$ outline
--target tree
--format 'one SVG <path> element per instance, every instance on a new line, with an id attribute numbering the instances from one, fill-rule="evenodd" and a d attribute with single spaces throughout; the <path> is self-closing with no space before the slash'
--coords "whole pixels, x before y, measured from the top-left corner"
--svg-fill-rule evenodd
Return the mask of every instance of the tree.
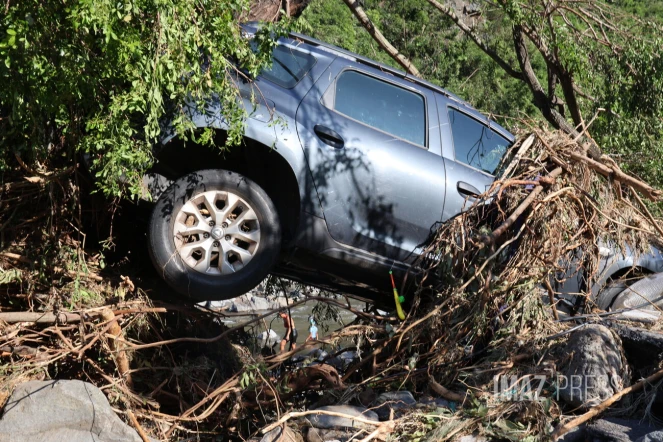
<path id="1" fill-rule="evenodd" d="M 424 65 L 435 61 L 424 55 L 440 47 L 452 53 L 437 70 L 448 73 L 440 84 L 466 96 L 474 104 L 514 116 L 521 112 L 534 116 L 522 100 L 525 95 L 545 120 L 575 137 L 581 132 L 590 135 L 604 151 L 615 156 L 626 169 L 659 186 L 663 183 L 663 122 L 659 117 L 663 108 L 663 79 L 660 17 L 652 16 L 648 22 L 630 14 L 625 7 L 645 15 L 643 8 L 656 13 L 656 7 L 637 0 L 620 0 L 612 4 L 599 0 L 480 0 L 459 11 L 439 0 L 405 0 L 394 5 L 365 0 L 366 14 L 379 14 L 380 20 L 374 20 L 389 40 L 422 71 L 423 77 L 436 81 Z M 494 92 L 509 88 L 500 102 L 488 98 L 493 92 L 484 84 L 492 84 Z M 427 25 L 435 20 L 434 15 L 443 16 L 456 32 L 443 24 Z M 427 16 L 420 19 L 407 10 L 413 4 Z M 477 57 L 475 50 L 480 50 L 484 57 Z M 468 41 L 473 47 L 462 45 Z M 469 60 L 480 60 L 477 65 Z"/>
<path id="2" fill-rule="evenodd" d="M 182 136 L 194 135 L 184 106 L 185 102 L 202 104 L 213 92 L 224 102 L 224 111 L 231 127 L 228 141 L 236 143 L 240 138 L 243 126 L 244 109 L 240 106 L 234 80 L 238 74 L 237 66 L 254 76 L 268 61 L 273 41 L 270 35 L 279 30 L 275 25 L 265 26 L 254 39 L 254 47 L 242 34 L 238 19 L 248 11 L 248 0 L 78 0 L 63 2 L 59 0 L 9 0 L 0 23 L 0 76 L 3 86 L 0 90 L 0 168 L 7 169 L 10 158 L 17 157 L 28 167 L 63 159 L 73 166 L 79 153 L 88 154 L 100 188 L 108 195 L 118 196 L 138 193 L 140 179 L 152 162 L 151 147 L 160 135 L 162 118 L 167 113 L 174 118 L 176 129 Z M 197 136 L 199 141 L 211 142 L 212 137 L 208 133 Z"/>

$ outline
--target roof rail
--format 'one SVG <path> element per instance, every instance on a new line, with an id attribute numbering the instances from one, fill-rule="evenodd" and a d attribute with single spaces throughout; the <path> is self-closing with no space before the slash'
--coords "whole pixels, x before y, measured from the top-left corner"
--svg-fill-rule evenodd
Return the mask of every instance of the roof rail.
<path id="1" fill-rule="evenodd" d="M 436 91 L 457 102 L 466 106 L 468 105 L 464 100 L 440 87 L 427 81 L 409 74 L 405 72 L 368 58 L 349 51 L 336 46 L 296 32 L 290 32 L 288 37 L 315 46 L 323 47 L 341 54 L 346 57 L 350 57 L 360 63 L 382 71 L 423 86 Z"/>

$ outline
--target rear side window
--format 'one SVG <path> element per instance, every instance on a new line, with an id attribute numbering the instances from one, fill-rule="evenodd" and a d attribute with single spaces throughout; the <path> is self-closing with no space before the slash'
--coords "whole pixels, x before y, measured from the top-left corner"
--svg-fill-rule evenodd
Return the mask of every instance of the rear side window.
<path id="1" fill-rule="evenodd" d="M 456 160 L 492 175 L 495 171 L 510 144 L 508 140 L 495 132 L 485 125 L 474 119 L 452 108 L 449 108 L 449 117 L 452 133 Z"/>
<path id="2" fill-rule="evenodd" d="M 426 121 L 424 100 L 421 95 L 355 71 L 345 71 L 337 78 L 335 90 L 334 110 L 362 123 L 418 145 L 425 146 L 425 127 Z"/>
<path id="3" fill-rule="evenodd" d="M 315 65 L 316 61 L 315 57 L 309 54 L 303 53 L 284 46 L 276 46 L 273 51 L 273 62 L 271 67 L 262 71 L 260 75 L 282 87 L 290 89 L 296 85 L 310 70 Z"/>

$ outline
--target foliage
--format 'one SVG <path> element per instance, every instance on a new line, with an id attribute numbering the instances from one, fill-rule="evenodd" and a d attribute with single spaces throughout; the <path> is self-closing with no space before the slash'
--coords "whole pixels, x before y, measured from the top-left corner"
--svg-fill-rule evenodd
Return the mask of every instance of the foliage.
<path id="1" fill-rule="evenodd" d="M 597 115 L 589 132 L 605 152 L 612 155 L 624 168 L 659 187 L 663 186 L 663 122 L 660 118 L 663 95 L 661 28 L 659 24 L 663 18 L 660 3 L 648 0 L 618 0 L 614 2 L 599 0 L 566 1 L 514 0 L 484 0 L 477 3 L 481 14 L 471 16 L 458 9 L 454 11 L 486 45 L 518 73 L 520 68 L 514 47 L 513 30 L 522 26 L 533 71 L 552 110 L 559 111 L 572 127 Z M 363 4 L 365 10 L 388 40 L 420 70 L 425 78 L 450 90 L 484 111 L 511 118 L 528 117 L 542 118 L 536 107 L 541 108 L 525 82 L 510 75 L 473 42 L 451 19 L 424 0 L 407 0 L 396 2 L 366 0 Z M 312 26 L 314 36 L 338 44 L 363 55 L 385 61 L 370 36 L 356 21 L 340 1 L 329 2 L 314 0 L 302 16 Z M 573 91 L 564 90 L 558 74 L 551 76 L 551 70 L 559 72 L 574 85 Z M 508 126 L 514 128 L 514 120 L 501 119 Z M 577 114 L 569 110 L 577 106 Z"/>
<path id="2" fill-rule="evenodd" d="M 407 0 L 400 2 L 380 2 L 376 0 L 368 0 L 362 3 L 368 15 L 390 42 L 403 54 L 415 64 L 425 78 L 470 102 L 476 107 L 497 115 L 511 117 L 536 116 L 536 108 L 528 101 L 526 88 L 507 75 L 467 39 L 461 37 L 454 24 L 436 11 L 423 0 Z M 399 65 L 384 53 L 357 21 L 342 1 L 313 0 L 300 18 L 311 24 L 312 36 L 400 69 Z"/>
<path id="3" fill-rule="evenodd" d="M 0 170 L 6 170 L 10 157 L 17 155 L 34 166 L 61 159 L 72 166 L 81 152 L 87 154 L 100 188 L 105 194 L 115 196 L 138 193 L 140 180 L 144 172 L 152 163 L 151 146 L 159 138 L 165 113 L 172 115 L 174 128 L 181 134 L 193 135 L 191 123 L 184 107 L 187 102 L 201 105 L 213 90 L 224 103 L 224 112 L 230 126 L 229 143 L 236 143 L 242 133 L 244 109 L 239 104 L 233 78 L 237 65 L 253 76 L 268 62 L 273 34 L 281 31 L 276 25 L 264 26 L 256 37 L 254 49 L 242 35 L 238 20 L 248 9 L 248 0 L 78 0 L 67 2 L 56 0 L 7 1 L 6 12 L 0 20 L 0 78 L 4 86 L 0 91 Z M 212 137 L 204 136 L 200 140 L 211 142 Z"/>

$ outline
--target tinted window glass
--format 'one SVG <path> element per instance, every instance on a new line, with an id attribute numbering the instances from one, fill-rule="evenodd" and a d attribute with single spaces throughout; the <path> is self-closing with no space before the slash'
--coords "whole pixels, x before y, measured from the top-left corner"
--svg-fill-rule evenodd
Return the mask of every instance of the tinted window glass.
<path id="1" fill-rule="evenodd" d="M 462 113 L 450 108 L 449 115 L 453 138 L 456 160 L 469 165 L 490 174 L 494 173 L 509 145 L 509 141 L 496 133 L 483 124 Z"/>
<path id="2" fill-rule="evenodd" d="M 306 75 L 316 62 L 315 57 L 283 46 L 275 46 L 273 53 L 273 62 L 271 68 L 263 70 L 260 75 L 265 78 L 285 88 L 292 88 Z"/>
<path id="3" fill-rule="evenodd" d="M 407 90 L 354 71 L 346 71 L 340 75 L 336 82 L 334 109 L 349 117 L 400 138 L 425 147 L 425 110 L 423 97 Z"/>

